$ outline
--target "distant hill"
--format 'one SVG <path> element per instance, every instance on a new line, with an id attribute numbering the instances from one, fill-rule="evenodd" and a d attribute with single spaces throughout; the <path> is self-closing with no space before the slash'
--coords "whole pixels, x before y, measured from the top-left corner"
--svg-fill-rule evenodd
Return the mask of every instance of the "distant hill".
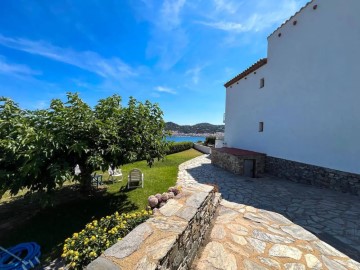
<path id="1" fill-rule="evenodd" d="M 207 123 L 201 123 L 193 125 L 179 125 L 175 123 L 171 122 L 166 122 L 166 130 L 171 131 L 175 131 L 179 133 L 190 134 L 190 133 L 197 134 L 201 134 L 208 133 L 213 134 L 219 132 L 224 132 L 224 125 L 214 125 Z"/>

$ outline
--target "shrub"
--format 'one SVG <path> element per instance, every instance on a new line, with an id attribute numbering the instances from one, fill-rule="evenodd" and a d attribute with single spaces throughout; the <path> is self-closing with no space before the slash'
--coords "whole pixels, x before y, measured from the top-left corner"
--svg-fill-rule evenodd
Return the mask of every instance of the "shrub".
<path id="1" fill-rule="evenodd" d="M 128 214 L 120 214 L 117 212 L 113 215 L 104 217 L 99 220 L 95 220 L 87 224 L 83 230 L 78 233 L 74 233 L 72 237 L 65 240 L 62 256 L 71 269 L 82 269 L 93 260 L 108 248 L 120 240 L 134 228 L 139 224 L 145 221 L 153 212 L 144 210 Z"/>
<path id="2" fill-rule="evenodd" d="M 214 136 L 207 136 L 204 143 L 206 146 L 211 145 L 215 145 L 215 143 L 216 137 Z"/>
<path id="3" fill-rule="evenodd" d="M 171 154 L 187 150 L 192 148 L 193 147 L 193 143 L 191 142 L 174 142 L 176 143 L 171 143 L 170 142 L 169 147 L 166 153 L 167 154 Z"/>

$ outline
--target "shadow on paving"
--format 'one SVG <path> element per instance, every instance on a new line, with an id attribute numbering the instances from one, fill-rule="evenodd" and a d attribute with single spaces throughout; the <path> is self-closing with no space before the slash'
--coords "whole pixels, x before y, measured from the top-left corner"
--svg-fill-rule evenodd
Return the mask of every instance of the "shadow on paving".
<path id="1" fill-rule="evenodd" d="M 356 261 L 360 261 L 360 197 L 339 192 L 284 180 L 271 176 L 266 176 L 262 178 L 249 178 L 236 175 L 214 166 L 209 163 L 206 157 L 206 162 L 194 168 L 189 168 L 185 170 L 199 183 L 212 183 L 218 186 L 223 198 L 229 201 L 249 205 L 261 209 L 277 212 L 316 235 L 320 239 L 326 242 Z"/>
<path id="2" fill-rule="evenodd" d="M 81 195 L 77 189 L 66 193 L 71 198 L 68 202 L 58 204 L 54 207 L 38 210 L 36 214 L 31 216 L 25 221 L 11 229 L 7 229 L 7 233 L 1 233 L 0 238 L 1 247 L 9 247 L 22 242 L 27 242 L 34 241 L 40 244 L 42 254 L 41 261 L 44 262 L 50 259 L 58 257 L 61 253 L 64 240 L 75 232 L 82 230 L 86 224 L 94 219 L 98 219 L 104 216 L 113 214 L 115 211 L 124 212 L 132 211 L 137 209 L 136 205 L 129 201 L 126 192 L 122 191 L 115 194 L 111 194 L 103 192 L 90 196 Z M 18 205 L 19 201 L 5 204 L 8 209 L 13 209 L 13 215 L 19 215 L 20 219 L 22 215 L 28 215 L 23 211 L 32 211 L 33 206 L 19 210 Z M 6 220 L 1 217 L 1 223 Z"/>

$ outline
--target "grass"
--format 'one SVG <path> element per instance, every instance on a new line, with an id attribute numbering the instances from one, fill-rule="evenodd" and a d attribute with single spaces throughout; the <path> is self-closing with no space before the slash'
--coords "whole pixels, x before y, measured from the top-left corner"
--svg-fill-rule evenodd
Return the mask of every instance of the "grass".
<path id="1" fill-rule="evenodd" d="M 41 262 L 48 262 L 59 257 L 64 240 L 75 232 L 80 231 L 89 221 L 114 213 L 115 211 L 124 212 L 130 212 L 143 209 L 147 206 L 147 199 L 150 195 L 167 191 L 168 187 L 175 185 L 178 169 L 178 165 L 202 154 L 192 149 L 185 151 L 167 156 L 165 160 L 156 162 L 150 169 L 144 160 L 123 166 L 122 170 L 124 177 L 123 181 L 112 184 L 110 182 L 106 191 L 95 196 L 84 197 L 75 195 L 76 199 L 57 205 L 52 208 L 42 210 L 27 221 L 0 237 L 1 246 L 8 247 L 23 242 L 34 241 L 40 244 L 42 253 Z M 126 189 L 128 171 L 134 168 L 139 168 L 144 174 L 144 189 L 140 188 L 129 190 Z M 67 192 L 60 193 L 56 196 L 70 196 L 75 197 L 73 193 L 80 192 L 70 186 L 64 188 Z M 108 179 L 108 174 L 104 172 L 103 181 Z"/>

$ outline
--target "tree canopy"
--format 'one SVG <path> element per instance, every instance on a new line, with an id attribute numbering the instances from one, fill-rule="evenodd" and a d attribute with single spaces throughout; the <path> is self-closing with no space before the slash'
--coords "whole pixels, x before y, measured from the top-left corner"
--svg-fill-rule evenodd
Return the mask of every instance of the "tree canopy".
<path id="1" fill-rule="evenodd" d="M 117 166 L 138 160 L 146 160 L 150 167 L 156 159 L 160 159 L 164 157 L 167 147 L 165 128 L 165 123 L 162 118 L 163 114 L 159 106 L 148 101 L 142 103 L 131 97 L 126 108 L 121 106 L 121 97 L 116 95 L 99 100 L 96 106 L 92 108 L 82 100 L 77 93 L 68 93 L 66 102 L 59 99 L 52 100 L 49 108 L 40 110 L 28 110 L 22 109 L 12 100 L 4 97 L 0 98 L 0 196 L 9 189 L 12 194 L 18 193 L 22 188 L 27 188 L 31 191 L 39 191 L 51 193 L 57 185 L 61 185 L 68 179 L 78 179 L 83 187 L 89 187 L 93 170 L 101 169 L 106 170 L 110 164 Z M 78 176 L 74 175 L 74 167 L 78 164 L 82 173 Z"/>

